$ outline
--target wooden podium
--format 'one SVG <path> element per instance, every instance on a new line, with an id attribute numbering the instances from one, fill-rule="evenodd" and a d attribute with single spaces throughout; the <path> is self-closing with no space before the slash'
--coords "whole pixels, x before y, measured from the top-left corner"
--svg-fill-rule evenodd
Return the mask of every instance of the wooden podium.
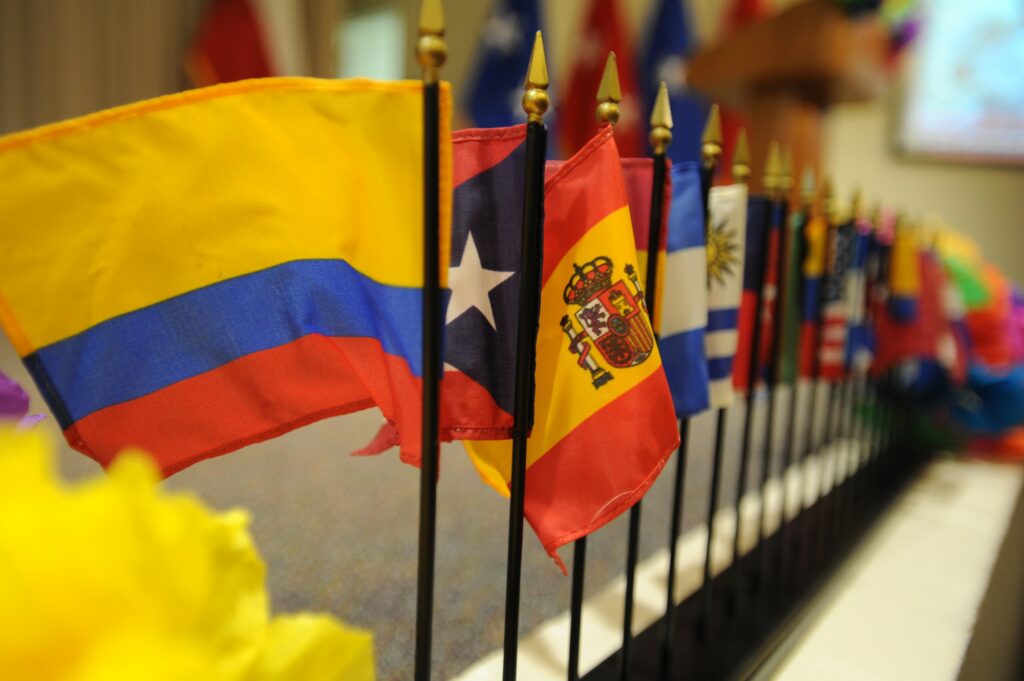
<path id="1" fill-rule="evenodd" d="M 749 137 L 753 167 L 750 183 L 753 191 L 762 191 L 762 173 L 770 141 L 775 140 L 792 148 L 797 179 L 805 168 L 813 168 L 820 178 L 822 158 L 822 131 L 825 112 L 830 105 L 841 102 L 866 101 L 881 93 L 886 78 L 885 67 L 889 39 L 886 29 L 874 15 L 850 19 L 831 0 L 805 0 L 768 19 L 752 24 L 696 55 L 689 64 L 688 84 L 712 99 L 744 114 L 750 122 Z"/>

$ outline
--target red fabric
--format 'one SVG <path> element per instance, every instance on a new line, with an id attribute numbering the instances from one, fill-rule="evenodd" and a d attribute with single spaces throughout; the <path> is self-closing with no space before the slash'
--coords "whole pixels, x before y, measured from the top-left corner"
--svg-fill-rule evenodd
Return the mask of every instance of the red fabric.
<path id="1" fill-rule="evenodd" d="M 149 451 L 167 476 L 203 459 L 212 458 L 328 417 L 350 413 L 378 405 L 388 421 L 408 424 L 403 461 L 419 464 L 421 381 L 412 375 L 404 359 L 385 354 L 378 340 L 362 338 L 333 338 L 311 335 L 278 347 L 249 355 L 221 367 L 128 402 L 110 406 L 79 420 L 64 433 L 72 447 L 107 466 L 126 442 Z M 509 436 L 512 420 L 478 384 L 458 372 L 447 372 L 442 382 L 441 439 L 495 439 Z M 502 422 L 499 429 L 468 428 L 467 416 L 479 413 L 480 408 L 497 410 Z M 193 456 L 182 456 L 181 452 L 200 452 Z M 92 442 L 92 448 L 85 447 L 84 440 Z"/>
<path id="2" fill-rule="evenodd" d="M 259 16 L 249 0 L 216 0 L 210 4 L 199 27 L 194 44 L 187 58 L 187 69 L 191 79 L 196 86 L 205 86 L 221 83 L 276 75 L 272 66 L 264 33 Z"/>
<path id="3" fill-rule="evenodd" d="M 453 144 L 458 144 L 470 149 L 453 154 L 453 187 L 457 187 L 467 180 L 495 166 L 506 158 L 526 139 L 526 125 L 519 125 L 502 129 L 463 129 L 452 133 Z"/>
<path id="4" fill-rule="evenodd" d="M 798 368 L 799 376 L 805 378 L 811 378 L 815 377 L 816 369 L 815 357 L 817 353 L 818 331 L 817 325 L 813 322 L 805 321 L 801 323 L 800 332 L 798 364 Z"/>
<path id="5" fill-rule="evenodd" d="M 604 187 L 622 186 L 622 175 L 620 161 L 610 129 L 606 128 L 593 137 L 571 160 L 556 165 L 547 175 L 545 182 L 545 225 L 558 225 L 558 229 L 544 228 L 544 256 L 542 268 L 542 285 L 546 282 L 565 254 L 595 225 L 611 213 L 627 204 L 620 191 L 585 191 L 572 185 Z M 564 184 L 568 185 L 567 190 L 558 192 L 558 200 L 550 200 L 553 190 Z M 574 172 L 575 167 L 587 164 L 586 172 Z"/>
<path id="6" fill-rule="evenodd" d="M 718 164 L 718 176 L 720 182 L 727 184 L 732 182 L 730 158 L 732 159 L 738 138 L 740 128 L 745 128 L 750 134 L 751 126 L 749 120 L 743 112 L 726 106 L 720 106 L 723 140 L 723 151 L 722 158 L 726 161 Z M 726 12 L 723 35 L 727 38 L 743 27 L 760 19 L 766 12 L 762 0 L 735 0 Z"/>
<path id="7" fill-rule="evenodd" d="M 637 251 L 647 252 L 650 235 L 650 220 L 654 164 L 652 158 L 622 158 L 621 163 Z M 662 209 L 661 240 L 660 246 L 663 251 L 667 244 L 667 223 L 671 205 L 671 177 L 668 169 L 670 162 L 666 161 L 667 168 L 663 192 L 664 199 Z"/>
<path id="8" fill-rule="evenodd" d="M 989 300 L 985 306 L 968 312 L 964 320 L 970 336 L 972 351 L 978 361 L 990 367 L 1006 367 L 1014 363 L 1014 344 L 1011 337 L 1012 297 L 1010 285 L 997 269 L 987 264 L 983 273 L 986 285 L 990 292 Z"/>
<path id="9" fill-rule="evenodd" d="M 643 496 L 657 477 L 679 440 L 675 418 L 654 420 L 642 415 L 649 411 L 653 402 L 671 405 L 671 398 L 663 372 L 658 371 L 617 399 L 589 417 L 527 469 L 525 514 L 546 550 L 565 573 L 565 566 L 555 553 L 556 549 L 603 526 L 630 507 Z M 599 454 L 624 451 L 647 452 L 648 456 L 599 456 Z M 622 425 L 634 422 L 652 423 L 656 423 L 654 429 L 635 429 Z"/>
<path id="10" fill-rule="evenodd" d="M 737 348 L 733 363 L 732 382 L 734 389 L 742 393 L 746 393 L 748 389 L 753 328 L 754 330 L 757 299 L 757 295 L 755 291 L 744 289 L 738 314 L 737 331 L 738 335 Z"/>
<path id="11" fill-rule="evenodd" d="M 598 129 L 599 124 L 596 119 L 596 96 L 609 52 L 616 52 L 622 96 L 621 117 L 616 127 L 616 140 L 622 157 L 638 157 L 646 154 L 646 127 L 641 113 L 644 109 L 637 80 L 633 50 L 628 37 L 627 24 L 619 11 L 617 0 L 592 0 L 585 22 L 577 59 L 571 74 L 567 96 L 560 107 L 558 127 L 561 133 L 563 153 L 569 156 L 585 145 Z"/>
<path id="12" fill-rule="evenodd" d="M 775 304 L 780 294 L 778 278 L 778 269 L 780 253 L 780 238 L 785 225 L 777 225 L 769 231 L 768 245 L 767 268 L 765 273 L 762 312 L 761 362 L 762 374 L 773 365 L 775 358 L 771 356 L 774 335 L 776 331 L 776 307 L 781 313 L 781 305 Z"/>
<path id="13" fill-rule="evenodd" d="M 942 343 L 955 343 L 955 335 L 944 308 L 942 296 L 948 283 L 941 264 L 932 256 L 922 252 L 919 256 L 921 271 L 921 291 L 917 316 L 909 323 L 897 320 L 884 304 L 876 308 L 875 321 L 878 346 L 872 369 L 873 373 L 880 373 L 900 362 L 911 359 L 941 360 L 939 349 Z M 966 362 L 962 346 L 956 343 L 956 356 L 952 366 L 946 367 L 953 379 L 962 382 L 966 374 Z"/>

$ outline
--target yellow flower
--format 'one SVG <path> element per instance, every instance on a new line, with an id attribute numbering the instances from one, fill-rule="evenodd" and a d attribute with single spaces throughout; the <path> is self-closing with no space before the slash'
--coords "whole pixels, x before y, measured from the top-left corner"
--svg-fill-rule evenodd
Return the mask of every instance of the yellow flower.
<path id="1" fill-rule="evenodd" d="M 265 568 L 247 531 L 248 515 L 240 510 L 217 515 L 192 496 L 159 492 L 157 471 L 147 457 L 135 451 L 121 456 L 103 478 L 69 488 L 56 479 L 50 446 L 41 433 L 0 431 L 0 665 L 5 677 L 22 681 L 263 681 L 299 679 L 369 681 L 374 678 L 371 634 L 344 626 L 330 617 L 305 614 L 271 619 L 264 582 Z"/>

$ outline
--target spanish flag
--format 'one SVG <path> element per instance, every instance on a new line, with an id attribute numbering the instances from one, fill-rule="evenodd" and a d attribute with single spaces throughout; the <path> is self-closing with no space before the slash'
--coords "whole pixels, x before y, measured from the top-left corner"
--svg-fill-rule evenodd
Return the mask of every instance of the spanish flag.
<path id="1" fill-rule="evenodd" d="M 535 421 L 528 448 L 525 513 L 546 550 L 560 564 L 555 549 L 608 523 L 643 496 L 678 443 L 678 432 L 670 394 L 644 301 L 644 293 L 620 161 L 610 128 L 604 128 L 573 157 L 547 174 L 545 186 L 545 217 L 540 314 L 537 347 Z M 511 442 L 467 441 L 466 446 L 483 479 L 507 496 L 511 473 Z"/>
<path id="2" fill-rule="evenodd" d="M 165 474 L 331 415 L 378 406 L 389 420 L 401 425 L 410 458 L 417 458 L 420 422 L 422 239 L 422 85 L 417 82 L 330 81 L 284 78 L 237 82 L 146 101 L 0 139 L 0 242 L 0 323 L 33 376 L 72 447 L 107 465 L 123 447 L 140 446 L 154 455 Z M 451 186 L 448 90 L 443 89 L 441 136 L 442 253 L 448 253 Z"/>

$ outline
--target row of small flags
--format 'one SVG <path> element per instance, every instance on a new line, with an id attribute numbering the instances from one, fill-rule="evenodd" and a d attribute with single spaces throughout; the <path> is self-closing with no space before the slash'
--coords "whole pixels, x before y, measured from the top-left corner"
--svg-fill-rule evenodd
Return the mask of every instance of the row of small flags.
<path id="1" fill-rule="evenodd" d="M 423 178 L 420 83 L 270 78 L 215 86 L 134 104 L 0 138 L 0 173 L 9 180 L 0 192 L 0 320 L 72 447 L 107 465 L 126 446 L 148 450 L 166 474 L 327 417 L 377 406 L 388 422 L 364 454 L 398 446 L 403 461 L 420 463 Z M 963 371 L 963 348 L 942 292 L 948 289 L 943 269 L 910 229 L 893 230 L 884 220 L 829 215 L 821 202 L 806 201 L 788 216 L 783 201 L 748 195 L 744 183 L 712 187 L 705 217 L 699 166 L 690 160 L 672 164 L 662 213 L 666 218 L 663 244 L 646 244 L 654 161 L 621 157 L 612 129 L 605 125 L 566 161 L 548 163 L 536 376 L 536 415 L 529 446 L 525 513 L 548 553 L 603 526 L 643 496 L 680 440 L 677 420 L 731 404 L 735 389 L 747 391 L 758 287 L 784 302 L 780 320 L 761 314 L 763 380 L 842 379 L 852 370 L 882 371 L 909 358 L 934 358 L 955 375 Z M 446 301 L 440 428 L 442 440 L 463 440 L 483 480 L 505 494 L 511 477 L 511 434 L 526 132 L 523 125 L 450 131 L 451 93 L 445 86 L 441 97 L 441 209 Z M 665 259 L 659 310 L 647 311 L 642 273 L 651 249 Z M 777 358 L 766 349 L 777 323 L 787 332 Z M 788 261 L 783 282 L 771 275 L 783 255 Z"/>

